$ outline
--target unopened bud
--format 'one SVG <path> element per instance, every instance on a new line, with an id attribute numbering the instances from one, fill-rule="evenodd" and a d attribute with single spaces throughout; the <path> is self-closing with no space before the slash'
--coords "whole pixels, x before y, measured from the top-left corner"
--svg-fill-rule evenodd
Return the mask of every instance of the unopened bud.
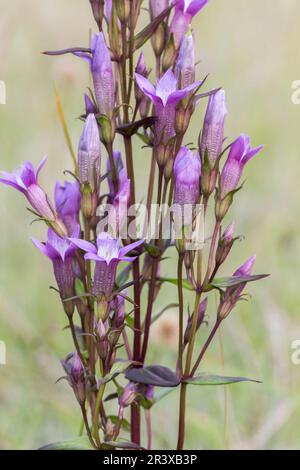
<path id="1" fill-rule="evenodd" d="M 82 185 L 81 191 L 82 193 L 82 199 L 81 203 L 82 207 L 82 212 L 85 218 L 90 219 L 94 213 L 95 208 L 94 205 L 94 198 L 93 191 L 91 187 L 90 183 L 87 182 Z"/>
<path id="2" fill-rule="evenodd" d="M 177 50 L 175 46 L 173 34 L 172 34 L 166 47 L 164 51 L 162 63 L 163 72 L 167 70 L 173 66 L 176 59 L 177 54 Z"/>
<path id="3" fill-rule="evenodd" d="M 117 13 L 118 17 L 121 22 L 122 23 L 126 23 L 128 20 L 130 13 L 130 0 L 118 0 L 117 5 Z"/>
<path id="4" fill-rule="evenodd" d="M 99 118 L 101 129 L 101 138 L 102 142 L 106 145 L 108 145 L 112 144 L 114 140 L 116 127 L 115 120 L 114 118 L 110 119 L 103 115 L 99 117 Z"/>

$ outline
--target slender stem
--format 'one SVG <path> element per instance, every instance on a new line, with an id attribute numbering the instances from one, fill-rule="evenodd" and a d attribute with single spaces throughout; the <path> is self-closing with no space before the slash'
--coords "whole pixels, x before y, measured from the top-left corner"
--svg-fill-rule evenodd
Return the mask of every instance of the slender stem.
<path id="1" fill-rule="evenodd" d="M 178 369 L 181 377 L 182 373 L 182 369 L 183 349 L 183 291 L 182 282 L 183 260 L 183 255 L 179 254 L 177 273 L 178 283 L 178 290 L 179 312 L 179 324 L 178 347 Z"/>
<path id="2" fill-rule="evenodd" d="M 94 449 L 96 449 L 98 448 L 95 444 L 91 433 L 89 425 L 86 411 L 85 406 L 85 404 L 83 404 L 82 406 L 81 404 L 81 408 L 83 419 L 83 420 L 87 433 L 87 435 L 91 444 Z"/>
<path id="3" fill-rule="evenodd" d="M 86 365 L 86 361 L 81 352 L 79 344 L 77 339 L 75 327 L 72 317 L 68 317 L 69 319 L 69 323 L 73 341 L 77 353 L 83 365 Z"/>
<path id="4" fill-rule="evenodd" d="M 216 221 L 211 241 L 207 267 L 207 271 L 203 282 L 203 288 L 206 285 L 210 277 L 213 270 L 214 256 L 215 252 L 215 248 L 216 242 L 220 227 L 220 222 Z"/>
<path id="5" fill-rule="evenodd" d="M 101 445 L 101 442 L 99 432 L 99 414 L 102 402 L 102 400 L 105 388 L 105 384 L 101 384 L 98 392 L 94 411 L 93 428 L 93 434 L 96 441 L 98 447 L 102 446 Z"/>
<path id="6" fill-rule="evenodd" d="M 145 420 L 146 424 L 147 440 L 147 449 L 150 450 L 151 450 L 152 446 L 152 434 L 151 415 L 151 409 L 145 409 Z"/>
<path id="7" fill-rule="evenodd" d="M 186 401 L 186 392 L 187 384 L 183 383 L 181 384 L 180 393 L 180 409 L 179 416 L 178 433 L 177 450 L 182 450 L 184 445 L 185 433 L 185 423 Z"/>
<path id="8" fill-rule="evenodd" d="M 135 444 L 140 445 L 140 433 L 141 435 L 140 428 L 140 408 L 137 404 L 132 404 L 131 407 L 131 439 Z"/>
<path id="9" fill-rule="evenodd" d="M 202 349 L 191 372 L 191 376 L 193 376 L 195 373 L 206 351 L 215 335 L 221 323 L 221 320 L 217 320 L 211 332 Z"/>

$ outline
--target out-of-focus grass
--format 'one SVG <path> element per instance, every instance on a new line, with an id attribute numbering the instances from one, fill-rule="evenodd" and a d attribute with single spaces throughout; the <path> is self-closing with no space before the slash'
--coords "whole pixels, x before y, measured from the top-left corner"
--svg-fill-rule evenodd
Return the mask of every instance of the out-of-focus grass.
<path id="1" fill-rule="evenodd" d="M 231 1 L 213 0 L 195 22 L 199 77 L 210 72 L 209 85 L 226 87 L 229 112 L 227 130 L 229 141 L 242 132 L 250 133 L 254 145 L 265 143 L 265 150 L 246 168 L 246 185 L 236 199 L 231 215 L 236 221 L 236 232 L 245 235 L 245 240 L 237 244 L 223 274 L 230 275 L 236 267 L 255 252 L 257 256 L 256 272 L 271 272 L 273 277 L 247 288 L 252 295 L 249 302 L 241 303 L 225 324 L 203 363 L 203 369 L 211 372 L 244 375 L 263 380 L 261 385 L 243 383 L 225 388 L 190 387 L 188 397 L 187 447 L 195 448 L 300 448 L 299 425 L 300 368 L 291 364 L 291 342 L 300 337 L 299 303 L 299 227 L 300 192 L 299 188 L 300 108 L 291 103 L 291 83 L 300 76 L 300 58 L 298 51 L 300 4 L 295 0 L 275 3 L 271 0 Z M 75 435 L 79 426 L 79 411 L 65 382 L 54 383 L 62 373 L 58 360 L 69 352 L 71 345 L 57 297 L 48 287 L 53 283 L 49 263 L 31 245 L 29 235 L 43 238 L 44 228 L 38 224 L 29 225 L 32 216 L 24 210 L 24 200 L 9 188 L 1 187 L 0 339 L 7 344 L 7 365 L 0 368 L 0 448 L 35 448 L 44 443 Z M 81 125 L 77 118 L 83 108 L 82 94 L 89 81 L 86 65 L 74 57 L 47 58 L 41 55 L 42 50 L 87 44 L 92 22 L 88 2 L 70 2 L 66 0 L 27 1 L 25 12 L 21 1 L 8 3 L 0 0 L 1 12 L 0 78 L 7 84 L 7 104 L 0 107 L 0 169 L 12 170 L 24 160 L 31 159 L 36 163 L 45 152 L 50 156 L 40 180 L 50 192 L 55 181 L 71 163 L 56 114 L 53 87 L 55 83 L 61 95 L 74 142 L 78 141 Z M 177 391 L 158 404 L 154 415 L 155 445 L 167 448 L 175 447 Z M 156 340 L 151 346 L 148 362 L 175 364 L 175 352 L 173 327 L 177 320 L 176 312 L 170 312 L 157 329 Z M 149 161 L 149 155 L 136 143 L 137 179 L 141 198 L 145 181 L 145 160 Z M 164 286 L 156 309 L 176 299 L 176 287 Z M 204 103 L 193 122 L 187 141 L 196 141 Z M 212 301 L 209 307 L 209 325 L 213 323 L 215 305 Z M 165 275 L 172 273 L 174 266 L 170 262 L 163 267 Z M 208 331 L 204 328 L 198 341 L 202 342 Z M 147 59 L 153 59 L 147 48 Z"/>

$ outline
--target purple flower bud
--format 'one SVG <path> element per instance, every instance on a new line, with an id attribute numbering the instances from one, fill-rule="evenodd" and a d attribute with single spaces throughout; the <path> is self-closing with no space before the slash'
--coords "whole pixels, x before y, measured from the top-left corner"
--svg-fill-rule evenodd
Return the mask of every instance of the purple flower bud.
<path id="1" fill-rule="evenodd" d="M 69 236 L 71 236 L 78 230 L 79 220 L 79 216 L 81 205 L 81 196 L 79 184 L 76 180 L 74 183 L 66 182 L 63 186 L 58 182 L 56 183 L 54 196 L 56 209 L 57 212 L 67 228 Z"/>
<path id="2" fill-rule="evenodd" d="M 138 391 L 138 385 L 132 382 L 129 382 L 125 387 L 123 391 L 119 397 L 119 405 L 122 409 L 123 408 L 127 407 L 133 403 L 136 398 Z"/>
<path id="3" fill-rule="evenodd" d="M 144 393 L 146 399 L 151 401 L 154 397 L 154 395 L 155 389 L 153 385 L 147 385 L 146 389 L 145 394 Z"/>
<path id="4" fill-rule="evenodd" d="M 114 215 L 116 224 L 116 233 L 121 235 L 124 229 L 127 229 L 128 211 L 129 204 L 130 200 L 130 190 L 131 188 L 129 179 L 123 180 L 119 188 L 119 190 L 114 199 L 112 206 L 114 211 Z"/>
<path id="5" fill-rule="evenodd" d="M 207 156 L 210 168 L 213 168 L 218 160 L 222 151 L 222 147 L 224 138 L 224 125 L 227 112 L 225 97 L 225 90 L 220 90 L 210 96 L 205 116 L 201 139 L 201 149 L 202 159 L 203 161 L 206 154 Z"/>
<path id="6" fill-rule="evenodd" d="M 150 6 L 151 18 L 153 19 L 160 15 L 169 5 L 169 0 L 150 0 Z"/>
<path id="7" fill-rule="evenodd" d="M 195 204 L 198 202 L 200 194 L 200 185 L 201 163 L 198 153 L 195 154 L 185 147 L 182 147 L 175 158 L 174 169 L 175 188 L 174 197 L 174 203 L 182 206 L 186 204 Z"/>
<path id="8" fill-rule="evenodd" d="M 94 114 L 89 114 L 86 120 L 82 134 L 79 142 L 78 151 L 78 167 L 80 182 L 83 183 L 89 183 L 93 189 L 97 186 L 97 182 L 99 178 L 100 173 L 101 147 L 97 122 Z"/>
<path id="9" fill-rule="evenodd" d="M 50 221 L 55 221 L 57 216 L 54 209 L 51 204 L 45 191 L 39 186 L 38 181 L 39 173 L 46 161 L 46 157 L 45 156 L 38 166 L 36 173 L 31 162 L 25 162 L 22 166 L 20 171 L 16 171 L 12 173 L 2 172 L 2 178 L 0 178 L 0 182 L 10 186 L 23 193 L 35 211 L 42 217 Z"/>
<path id="10" fill-rule="evenodd" d="M 156 142 L 157 144 L 161 143 L 166 144 L 175 136 L 175 131 L 174 127 L 175 123 L 175 111 L 177 103 L 187 95 L 192 90 L 199 86 L 200 82 L 197 82 L 183 89 L 178 90 L 177 79 L 170 68 L 160 79 L 154 87 L 148 79 L 139 74 L 135 74 L 137 84 L 144 93 L 154 103 L 157 120 L 155 124 Z"/>
<path id="11" fill-rule="evenodd" d="M 36 247 L 52 261 L 54 273 L 60 293 L 62 299 L 66 299 L 74 295 L 74 283 L 75 277 L 73 269 L 73 257 L 76 247 L 69 242 L 68 239 L 59 237 L 53 230 L 49 228 L 47 240 L 45 244 L 37 240 L 32 238 L 32 241 Z M 65 310 L 68 315 L 72 315 L 74 310 L 73 302 L 63 302 Z M 79 225 L 76 232 L 77 237 L 79 233 Z"/>
<path id="12" fill-rule="evenodd" d="M 67 356 L 66 360 L 60 361 L 67 375 L 69 383 L 72 388 L 77 399 L 80 404 L 83 405 L 85 401 L 86 397 L 86 388 L 84 372 L 84 368 L 79 356 L 77 352 Z"/>
<path id="13" fill-rule="evenodd" d="M 99 340 L 98 345 L 98 350 L 100 358 L 104 359 L 107 357 L 109 345 L 109 342 L 106 329 L 104 324 L 102 320 L 100 319 L 97 325 L 97 332 Z"/>
<path id="14" fill-rule="evenodd" d="M 240 298 L 243 291 L 247 283 L 248 282 L 243 282 L 236 286 L 231 287 L 227 287 L 224 294 L 220 305 L 218 311 L 218 319 L 222 320 L 227 317 L 236 304 Z M 251 274 L 256 258 L 255 255 L 250 258 L 241 266 L 234 272 L 233 276 L 242 278 Z"/>
<path id="15" fill-rule="evenodd" d="M 97 109 L 94 103 L 91 99 L 89 95 L 88 94 L 84 94 L 85 106 L 85 108 L 86 116 L 90 114 L 97 114 Z"/>
<path id="16" fill-rule="evenodd" d="M 220 239 L 218 245 L 216 252 L 216 265 L 219 266 L 224 262 L 228 255 L 231 249 L 235 239 L 233 238 L 234 236 L 234 222 L 231 222 L 225 230 Z"/>
<path id="17" fill-rule="evenodd" d="M 204 319 L 205 314 L 207 307 L 208 301 L 207 296 L 199 305 L 198 312 L 197 325 L 196 332 L 199 329 Z M 192 325 L 192 317 L 189 317 L 184 335 L 184 345 L 185 345 L 189 342 L 191 333 Z"/>
<path id="18" fill-rule="evenodd" d="M 119 240 L 114 238 L 106 232 L 101 232 L 97 238 L 97 247 L 91 243 L 77 238 L 70 238 L 71 242 L 86 252 L 85 259 L 95 261 L 96 263 L 94 275 L 93 294 L 97 296 L 104 294 L 106 298 L 110 297 L 114 287 L 117 265 L 122 261 L 126 261 L 130 262 L 135 260 L 135 257 L 127 257 L 126 254 L 142 244 L 144 240 L 140 240 L 120 248 Z"/>
<path id="19" fill-rule="evenodd" d="M 115 105 L 115 80 L 114 80 L 112 63 L 109 50 L 106 44 L 104 36 L 102 32 L 93 35 L 91 46 L 92 55 L 91 58 L 88 54 L 75 52 L 75 55 L 85 59 L 89 63 L 93 79 L 96 100 L 99 108 L 99 113 L 108 117 L 108 118 L 112 118 L 113 112 Z"/>
<path id="20" fill-rule="evenodd" d="M 175 69 L 175 75 L 178 81 L 178 83 L 181 89 L 189 86 L 195 82 L 195 51 L 194 38 L 193 34 L 186 34 L 181 44 L 178 57 L 176 62 Z"/>
<path id="21" fill-rule="evenodd" d="M 170 32 L 173 33 L 176 47 L 179 47 L 184 36 L 188 30 L 193 18 L 208 2 L 208 0 L 173 0 L 173 4 L 175 4 L 175 11 L 170 27 Z"/>
<path id="22" fill-rule="evenodd" d="M 242 175 L 243 169 L 245 164 L 264 147 L 262 145 L 258 147 L 251 149 L 250 144 L 250 140 L 249 136 L 242 134 L 232 145 L 227 159 L 222 170 L 221 177 L 221 197 L 222 199 L 230 192 L 237 188 L 239 182 Z"/>
<path id="23" fill-rule="evenodd" d="M 116 329 L 120 329 L 124 324 L 125 316 L 125 301 L 123 297 L 119 295 L 113 300 L 111 305 L 114 311 L 114 314 L 112 320 L 112 327 Z"/>

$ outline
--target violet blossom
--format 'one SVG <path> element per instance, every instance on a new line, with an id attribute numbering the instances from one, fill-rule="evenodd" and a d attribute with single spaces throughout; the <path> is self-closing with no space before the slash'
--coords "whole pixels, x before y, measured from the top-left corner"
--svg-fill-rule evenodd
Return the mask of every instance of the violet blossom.
<path id="1" fill-rule="evenodd" d="M 185 147 L 182 147 L 175 158 L 174 169 L 175 190 L 174 195 L 174 203 L 182 206 L 186 204 L 195 204 L 199 201 L 200 191 L 200 185 L 201 163 L 198 153 L 194 153 Z"/>
<path id="2" fill-rule="evenodd" d="M 81 183 L 90 183 L 91 188 L 95 189 L 100 175 L 101 147 L 99 135 L 98 125 L 94 114 L 88 114 L 78 146 L 78 166 L 79 178 Z"/>
<path id="3" fill-rule="evenodd" d="M 124 168 L 124 164 L 121 152 L 117 151 L 113 151 L 113 157 L 117 176 L 118 182 L 117 187 L 120 189 L 127 179 L 127 172 L 125 166 Z M 109 188 L 108 202 L 110 202 L 111 203 L 114 199 L 116 195 L 115 188 L 112 177 L 112 172 L 111 167 L 110 160 L 108 157 L 107 162 L 106 170 L 107 174 L 107 180 Z"/>
<path id="4" fill-rule="evenodd" d="M 77 181 L 71 183 L 66 181 L 63 186 L 58 182 L 56 183 L 54 196 L 56 209 L 57 212 L 64 223 L 68 231 L 68 235 L 70 236 L 76 231 L 79 224 L 79 216 L 81 205 L 81 196 L 80 187 Z"/>
<path id="5" fill-rule="evenodd" d="M 93 35 L 91 45 L 92 55 L 80 52 L 74 54 L 84 59 L 89 63 L 92 75 L 96 99 L 99 110 L 99 113 L 111 119 L 113 115 L 113 111 L 115 107 L 115 83 L 110 52 L 106 44 L 104 36 L 102 32 Z"/>
<path id="6" fill-rule="evenodd" d="M 263 148 L 263 144 L 255 148 L 251 149 L 250 144 L 250 140 L 249 136 L 243 134 L 236 139 L 236 140 L 231 146 L 228 158 L 223 167 L 221 174 L 220 188 L 221 192 L 221 198 L 223 199 L 227 194 L 236 189 L 240 180 L 245 164 Z"/>
<path id="7" fill-rule="evenodd" d="M 173 0 L 173 4 L 175 4 L 175 11 L 170 27 L 170 32 L 173 33 L 176 47 L 179 47 L 184 36 L 188 30 L 193 18 L 208 2 L 208 0 Z"/>
<path id="8" fill-rule="evenodd" d="M 216 163 L 221 155 L 224 138 L 224 125 L 227 114 L 227 110 L 225 98 L 225 90 L 219 90 L 210 96 L 205 116 L 201 137 L 201 153 L 202 160 L 203 162 L 206 155 L 211 170 L 215 167 Z"/>
<path id="9" fill-rule="evenodd" d="M 2 178 L 0 178 L 0 182 L 12 187 L 25 195 L 35 212 L 49 224 L 59 235 L 63 236 L 67 235 L 67 230 L 63 223 L 59 218 L 48 197 L 48 196 L 38 183 L 38 177 L 40 172 L 46 161 L 47 157 L 44 157 L 38 166 L 36 172 L 32 164 L 32 163 L 28 161 L 23 164 L 20 170 L 12 173 L 2 172 Z"/>
<path id="10" fill-rule="evenodd" d="M 61 363 L 67 375 L 68 381 L 73 390 L 78 402 L 82 405 L 84 404 L 86 397 L 86 387 L 85 380 L 84 367 L 79 356 L 77 352 L 73 352 L 75 353 L 68 355 L 66 359 L 61 361 Z"/>
<path id="11" fill-rule="evenodd" d="M 97 237 L 97 246 L 96 246 L 90 242 L 77 238 L 70 238 L 71 242 L 81 249 L 86 252 L 84 259 L 96 262 L 94 275 L 93 290 L 93 294 L 100 297 L 103 293 L 107 299 L 112 295 L 115 282 L 117 266 L 122 261 L 126 261 L 130 262 L 134 261 L 137 257 L 127 257 L 126 254 L 139 246 L 145 241 L 139 240 L 123 247 L 120 246 L 119 240 L 114 238 L 109 234 L 105 232 L 101 232 Z"/>
<path id="12" fill-rule="evenodd" d="M 189 86 L 195 82 L 195 55 L 194 34 L 188 34 L 184 36 L 181 44 L 178 56 L 175 67 L 175 75 L 177 79 L 180 89 L 185 88 Z"/>
<path id="13" fill-rule="evenodd" d="M 37 248 L 52 261 L 55 278 L 60 292 L 61 298 L 64 300 L 74 296 L 74 286 L 75 276 L 73 266 L 74 254 L 77 248 L 66 238 L 61 238 L 49 227 L 46 243 L 41 243 L 39 240 L 32 238 L 32 241 Z M 65 310 L 68 315 L 72 315 L 74 310 L 73 302 L 63 302 Z M 79 225 L 73 235 L 75 236 L 79 236 Z"/>
<path id="14" fill-rule="evenodd" d="M 135 73 L 136 80 L 138 85 L 141 89 L 150 99 L 154 103 L 157 120 L 155 124 L 156 138 L 155 137 L 156 144 L 162 143 L 167 144 L 175 135 L 175 116 L 177 103 L 187 95 L 191 91 L 199 86 L 200 82 L 196 82 L 183 89 L 179 90 L 177 80 L 171 69 L 168 69 L 162 77 L 160 78 L 155 86 L 147 79 L 141 75 Z"/>

